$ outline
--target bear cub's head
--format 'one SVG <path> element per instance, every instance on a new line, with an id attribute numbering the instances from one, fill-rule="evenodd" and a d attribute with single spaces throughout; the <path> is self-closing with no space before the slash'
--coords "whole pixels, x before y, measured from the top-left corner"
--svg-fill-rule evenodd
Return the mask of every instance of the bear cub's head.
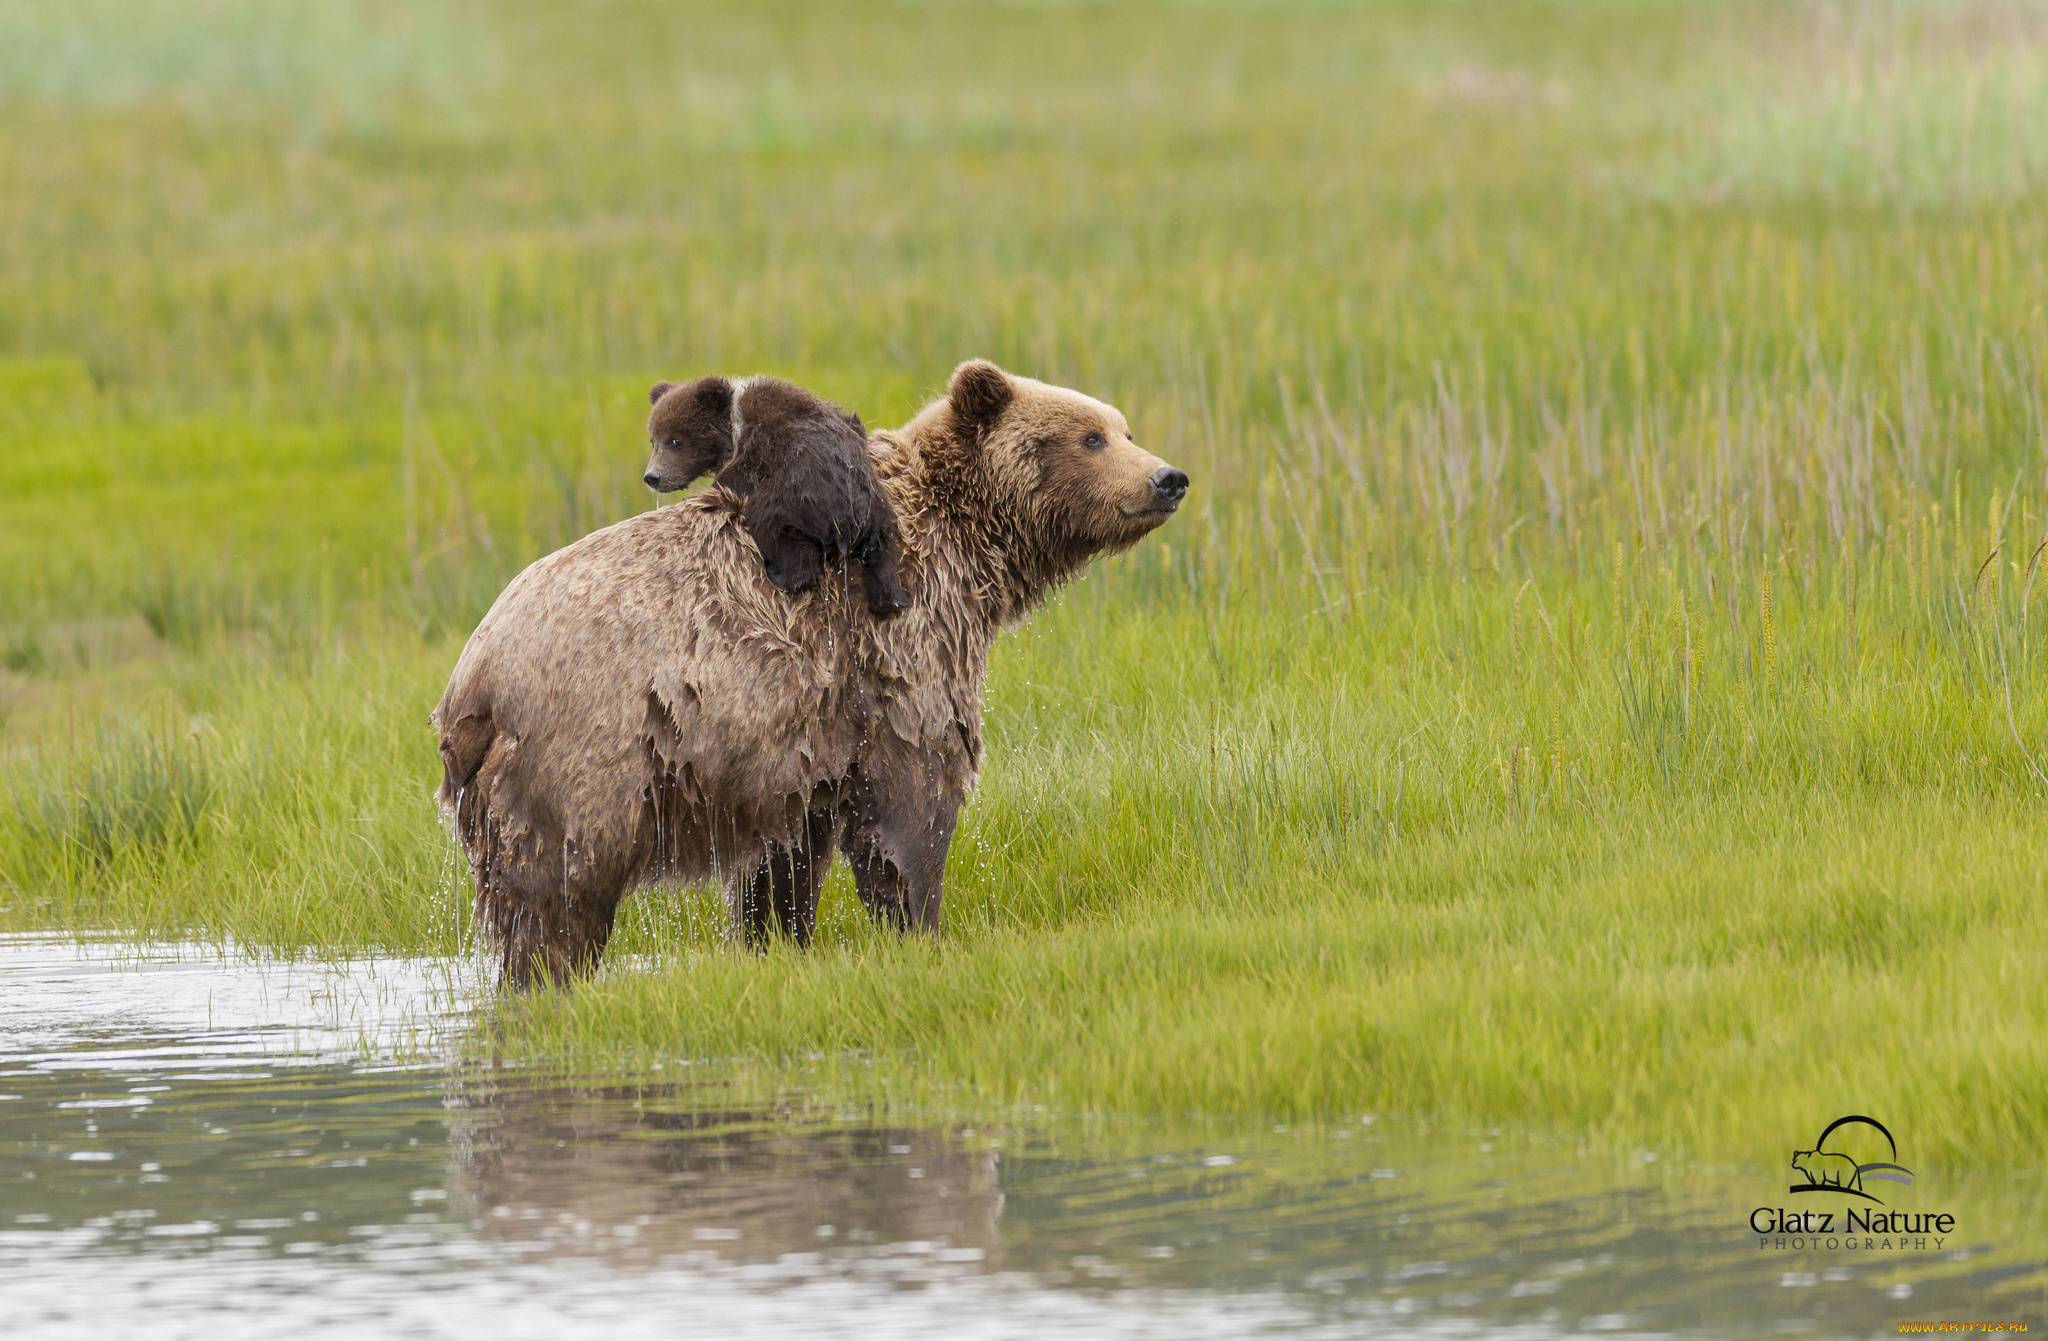
<path id="1" fill-rule="evenodd" d="M 685 383 L 657 382 L 650 390 L 651 411 L 648 424 L 652 454 L 643 480 L 649 488 L 661 493 L 680 491 L 706 472 L 717 471 L 730 462 L 736 450 L 733 428 L 734 385 L 727 377 L 709 376 Z"/>
<path id="2" fill-rule="evenodd" d="M 1175 514 L 1188 490 L 1188 474 L 1138 446 L 1124 416 L 1117 408 L 1079 392 L 1010 374 L 992 363 L 974 359 L 955 368 L 946 398 L 956 432 L 978 458 L 999 505 L 1022 536 L 1058 567 L 1073 568 L 1095 555 L 1125 550 Z"/>

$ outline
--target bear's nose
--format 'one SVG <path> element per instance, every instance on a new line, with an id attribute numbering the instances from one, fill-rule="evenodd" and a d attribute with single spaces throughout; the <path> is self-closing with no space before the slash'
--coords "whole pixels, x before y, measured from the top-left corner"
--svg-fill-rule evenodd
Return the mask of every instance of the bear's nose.
<path id="1" fill-rule="evenodd" d="M 1186 494 L 1189 484 L 1189 478 L 1183 470 L 1169 466 L 1163 466 L 1150 477 L 1151 486 L 1155 494 L 1164 502 L 1177 505 Z"/>
<path id="2" fill-rule="evenodd" d="M 649 471 L 643 477 L 644 483 L 651 489 L 658 489 L 660 478 L 655 472 Z"/>

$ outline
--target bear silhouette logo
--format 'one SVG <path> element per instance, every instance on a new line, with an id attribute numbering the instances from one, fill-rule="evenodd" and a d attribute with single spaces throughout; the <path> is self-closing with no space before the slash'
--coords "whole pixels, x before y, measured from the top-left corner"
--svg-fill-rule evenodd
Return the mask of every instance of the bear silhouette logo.
<path id="1" fill-rule="evenodd" d="M 1825 1128 L 1811 1150 L 1794 1150 L 1790 1166 L 1807 1181 L 1789 1187 L 1791 1193 L 1830 1192 L 1851 1195 L 1883 1204 L 1880 1198 L 1863 1189 L 1866 1178 L 1910 1185 L 1914 1177 L 1911 1171 L 1894 1162 L 1860 1162 L 1849 1153 L 1825 1149 L 1829 1137 L 1842 1127 L 1855 1124 L 1872 1128 L 1883 1137 L 1893 1160 L 1897 1155 L 1896 1144 L 1890 1132 L 1875 1119 L 1861 1115 L 1849 1115 L 1837 1119 Z"/>
<path id="2" fill-rule="evenodd" d="M 1809 1186 L 1838 1188 L 1861 1191 L 1861 1178 L 1860 1167 L 1854 1159 L 1846 1155 L 1816 1149 L 1811 1151 L 1795 1151 L 1792 1160 L 1793 1169 L 1806 1175 Z"/>

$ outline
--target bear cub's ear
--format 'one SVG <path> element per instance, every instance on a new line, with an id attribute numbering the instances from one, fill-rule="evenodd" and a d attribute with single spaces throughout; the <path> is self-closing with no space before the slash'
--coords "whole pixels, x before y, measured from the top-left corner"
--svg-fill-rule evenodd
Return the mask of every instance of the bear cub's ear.
<path id="1" fill-rule="evenodd" d="M 727 378 L 715 375 L 702 378 L 697 384 L 694 399 L 698 407 L 723 413 L 730 411 L 734 400 L 735 389 L 733 383 Z"/>
<path id="2" fill-rule="evenodd" d="M 1006 408 L 1013 396 L 1013 389 L 1007 374 L 991 362 L 977 359 L 961 363 L 954 371 L 949 386 L 949 401 L 955 413 L 963 422 L 979 427 L 991 422 Z"/>
<path id="3" fill-rule="evenodd" d="M 654 404 L 659 402 L 666 393 L 674 388 L 678 384 L 663 380 L 654 384 L 649 393 L 649 403 Z"/>

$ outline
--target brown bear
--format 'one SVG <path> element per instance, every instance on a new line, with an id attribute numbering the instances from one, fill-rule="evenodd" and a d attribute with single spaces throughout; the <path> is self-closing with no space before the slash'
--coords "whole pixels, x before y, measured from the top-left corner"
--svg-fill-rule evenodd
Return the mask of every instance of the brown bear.
<path id="1" fill-rule="evenodd" d="M 1188 487 L 1187 475 L 1137 446 L 1121 413 L 1103 402 L 971 360 L 955 370 L 947 393 L 899 430 L 875 434 L 868 448 L 900 518 L 912 607 L 886 622 L 841 597 L 844 577 L 829 570 L 814 590 L 790 600 L 765 579 L 733 496 L 715 488 L 600 530 L 529 566 L 503 592 L 466 645 L 434 716 L 445 772 L 438 796 L 472 862 L 479 927 L 500 954 L 505 982 L 563 981 L 599 962 L 620 898 L 645 881 L 717 878 L 726 887 L 734 938 L 759 946 L 774 919 L 801 944 L 812 936 L 820 884 L 837 846 L 847 853 L 858 894 L 873 917 L 900 928 L 938 929 L 946 851 L 981 758 L 981 699 L 989 652 L 1001 627 L 1020 620 L 1096 555 L 1126 549 L 1174 514 Z"/>
<path id="2" fill-rule="evenodd" d="M 707 471 L 716 472 L 717 483 L 744 503 L 744 524 L 754 539 L 769 580 L 787 594 L 804 592 L 817 582 L 826 559 L 835 554 L 861 562 L 869 610 L 882 618 L 902 612 L 910 602 L 899 581 L 900 548 L 893 506 L 880 485 L 867 450 L 867 433 L 859 418 L 789 382 L 768 376 L 729 380 L 713 376 L 682 384 L 659 382 L 651 389 L 649 427 L 652 455 L 643 480 L 658 493 L 679 491 Z"/>

